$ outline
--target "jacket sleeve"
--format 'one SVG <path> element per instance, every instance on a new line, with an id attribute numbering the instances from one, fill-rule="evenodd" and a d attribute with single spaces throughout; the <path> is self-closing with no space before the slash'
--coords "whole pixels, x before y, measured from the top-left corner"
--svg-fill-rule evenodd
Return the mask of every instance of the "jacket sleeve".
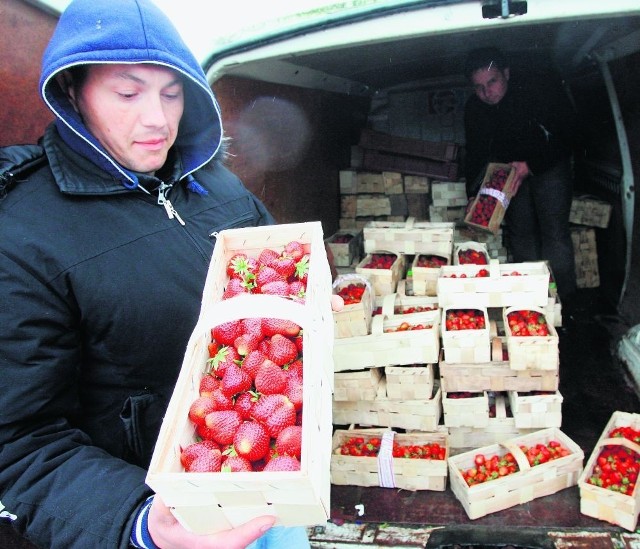
<path id="1" fill-rule="evenodd" d="M 127 548 L 133 517 L 143 501 L 152 492 L 145 485 L 145 470 L 113 457 L 93 445 L 86 434 L 70 426 L 68 419 L 78 413 L 81 396 L 79 359 L 81 350 L 74 326 L 76 322 L 65 298 L 57 294 L 16 258 L 0 252 L 0 283 L 4 293 L 0 310 L 0 368 L 3 388 L 0 394 L 0 500 L 8 513 L 15 515 L 14 527 L 40 546 L 50 548 Z"/>

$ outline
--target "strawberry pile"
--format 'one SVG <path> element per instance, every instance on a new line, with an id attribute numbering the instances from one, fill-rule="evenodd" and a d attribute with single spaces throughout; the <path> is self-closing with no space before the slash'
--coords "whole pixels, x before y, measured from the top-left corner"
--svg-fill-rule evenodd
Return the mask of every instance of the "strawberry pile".
<path id="1" fill-rule="evenodd" d="M 470 216 L 470 222 L 478 225 L 487 227 L 492 217 L 498 202 L 497 198 L 488 194 L 479 194 Z M 488 189 L 494 189 L 498 191 L 503 191 L 507 179 L 509 175 L 509 171 L 500 167 L 493 172 L 490 179 L 484 183 L 483 188 Z"/>
<path id="2" fill-rule="evenodd" d="M 534 310 L 519 310 L 508 313 L 507 318 L 508 325 L 512 335 L 515 336 L 547 336 L 550 334 L 549 327 L 546 321 L 544 314 Z"/>
<path id="3" fill-rule="evenodd" d="M 422 254 L 418 256 L 418 259 L 415 264 L 416 267 L 425 268 L 439 268 L 443 266 L 448 264 L 448 260 L 443 257 L 435 255 L 426 255 Z"/>
<path id="4" fill-rule="evenodd" d="M 223 295 L 224 300 L 239 294 L 267 294 L 290 298 L 299 301 L 304 301 L 306 289 L 309 265 L 309 254 L 305 252 L 303 244 L 297 241 L 291 241 L 285 245 L 283 251 L 278 251 L 268 248 L 263 249 L 257 258 L 251 257 L 241 251 L 235 254 L 228 260 L 226 271 L 229 279 Z"/>
<path id="5" fill-rule="evenodd" d="M 484 265 L 488 264 L 488 259 L 486 254 L 480 251 L 473 249 L 470 248 L 466 249 L 462 249 L 458 251 L 458 263 L 462 265 L 467 264 Z"/>
<path id="6" fill-rule="evenodd" d="M 436 442 L 419 444 L 401 444 L 394 440 L 392 448 L 392 454 L 394 458 L 445 460 L 446 448 Z M 377 457 L 381 444 L 381 438 L 377 437 L 372 437 L 367 440 L 363 437 L 351 437 L 339 446 L 335 453 L 342 455 L 357 457 Z"/>
<path id="7" fill-rule="evenodd" d="M 510 451 L 502 456 L 495 455 L 487 456 L 482 453 L 476 454 L 474 458 L 474 465 L 460 472 L 468 486 L 479 484 L 499 478 L 518 472 L 519 468 L 515 458 Z M 571 452 L 556 440 L 552 440 L 547 443 L 538 443 L 528 447 L 521 444 L 520 449 L 524 454 L 530 466 L 532 467 L 570 455 Z"/>
<path id="8" fill-rule="evenodd" d="M 477 309 L 449 309 L 446 314 L 445 319 L 445 328 L 447 331 L 466 330 L 472 330 L 485 329 L 486 325 L 484 313 Z"/>
<path id="9" fill-rule="evenodd" d="M 333 237 L 331 241 L 332 243 L 341 244 L 346 244 L 350 242 L 353 238 L 354 237 L 352 234 L 344 233 L 342 234 L 338 234 Z"/>
<path id="10" fill-rule="evenodd" d="M 345 305 L 348 305 L 360 303 L 363 295 L 366 289 L 366 285 L 363 283 L 349 283 L 349 284 L 339 289 L 336 293 L 342 297 Z"/>
<path id="11" fill-rule="evenodd" d="M 431 324 L 424 324 L 420 323 L 416 324 L 411 324 L 407 322 L 402 322 L 401 324 L 395 327 L 390 327 L 384 328 L 383 332 L 386 333 L 398 332 L 418 330 L 429 329 L 433 328 Z"/>
<path id="12" fill-rule="evenodd" d="M 443 278 L 476 278 L 489 277 L 490 275 L 489 271 L 485 268 L 481 269 L 471 276 L 469 276 L 464 272 L 459 275 L 452 273 L 448 275 L 443 275 Z"/>
<path id="13" fill-rule="evenodd" d="M 630 495 L 634 492 L 640 470 L 640 454 L 623 446 L 607 445 L 600 452 L 587 483 L 619 493 Z M 625 438 L 640 445 L 640 430 L 627 426 L 614 427 L 608 435 L 608 438 Z"/>
<path id="14" fill-rule="evenodd" d="M 397 256 L 393 254 L 389 253 L 373 253 L 364 264 L 361 268 L 374 269 L 391 269 L 393 265 L 397 258 Z"/>

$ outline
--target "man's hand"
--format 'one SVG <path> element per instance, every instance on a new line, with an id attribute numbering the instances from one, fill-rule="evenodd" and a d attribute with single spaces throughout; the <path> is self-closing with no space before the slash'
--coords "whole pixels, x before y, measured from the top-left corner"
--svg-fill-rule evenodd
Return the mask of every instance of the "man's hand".
<path id="1" fill-rule="evenodd" d="M 515 176 L 512 184 L 513 186 L 513 196 L 515 196 L 525 178 L 529 176 L 531 172 L 526 162 L 524 161 L 514 161 L 510 163 L 515 170 Z"/>
<path id="2" fill-rule="evenodd" d="M 209 535 L 200 535 L 189 532 L 178 522 L 169 509 L 156 494 L 148 516 L 148 528 L 154 543 L 163 549 L 244 549 L 251 543 L 264 534 L 275 523 L 275 517 L 271 516 L 258 517 L 249 521 L 241 526 Z"/>

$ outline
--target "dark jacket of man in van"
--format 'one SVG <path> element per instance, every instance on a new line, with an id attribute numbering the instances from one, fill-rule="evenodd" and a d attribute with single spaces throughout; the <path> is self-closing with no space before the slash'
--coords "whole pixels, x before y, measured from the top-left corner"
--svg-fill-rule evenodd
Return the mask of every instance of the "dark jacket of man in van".
<path id="1" fill-rule="evenodd" d="M 506 211 L 506 228 L 507 246 L 514 262 L 549 260 L 561 297 L 569 297 L 576 289 L 574 254 L 569 228 L 569 215 L 571 204 L 573 180 L 571 166 L 575 129 L 571 106 L 557 89 L 538 80 L 520 84 L 511 80 L 511 72 L 501 52 L 492 47 L 471 52 L 467 64 L 466 73 L 474 87 L 474 95 L 470 96 L 466 104 L 464 117 L 466 140 L 465 172 L 468 196 L 474 196 L 477 192 L 488 162 L 513 163 L 521 182 L 516 195 L 511 200 Z"/>

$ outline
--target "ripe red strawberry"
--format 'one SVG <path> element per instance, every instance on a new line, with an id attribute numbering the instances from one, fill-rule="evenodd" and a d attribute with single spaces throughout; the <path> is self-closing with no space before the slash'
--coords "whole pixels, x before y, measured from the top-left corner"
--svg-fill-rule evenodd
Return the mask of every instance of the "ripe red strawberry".
<path id="1" fill-rule="evenodd" d="M 295 273 L 296 267 L 296 261 L 290 257 L 286 256 L 280 256 L 272 261 L 269 266 L 271 267 L 284 277 L 284 279 L 288 279 L 290 277 Z"/>
<path id="2" fill-rule="evenodd" d="M 304 247 L 302 243 L 298 241 L 291 241 L 284 246 L 284 252 L 282 252 L 296 261 L 297 262 L 304 256 L 305 252 L 304 251 Z"/>
<path id="3" fill-rule="evenodd" d="M 252 472 L 253 470 L 252 466 L 250 461 L 245 458 L 241 456 L 235 455 L 231 455 L 224 458 L 221 469 L 221 472 Z"/>
<path id="4" fill-rule="evenodd" d="M 286 385 L 286 376 L 281 367 L 270 360 L 266 360 L 258 371 L 254 380 L 256 391 L 262 394 L 273 394 L 282 393 Z"/>
<path id="5" fill-rule="evenodd" d="M 285 281 L 274 281 L 265 284 L 260 287 L 260 293 L 268 295 L 274 295 L 284 297 L 289 297 L 289 283 Z"/>
<path id="6" fill-rule="evenodd" d="M 209 372 L 214 372 L 216 376 L 222 378 L 224 375 L 225 369 L 230 365 L 236 364 L 242 359 L 234 346 L 223 346 L 218 352 L 215 357 L 207 361 Z"/>
<path id="7" fill-rule="evenodd" d="M 275 334 L 271 338 L 269 349 L 267 355 L 270 360 L 281 366 L 296 359 L 298 356 L 298 350 L 295 344 L 291 339 L 279 334 Z"/>
<path id="8" fill-rule="evenodd" d="M 297 412 L 303 408 L 303 384 L 301 379 L 294 377 L 288 378 L 284 389 L 283 390 L 283 394 L 286 395 L 293 404 Z"/>
<path id="9" fill-rule="evenodd" d="M 270 338 L 266 339 L 263 339 L 260 343 L 258 349 L 259 351 L 265 355 L 265 357 L 268 355 L 270 347 Z"/>
<path id="10" fill-rule="evenodd" d="M 236 338 L 241 334 L 242 326 L 240 320 L 236 320 L 234 321 L 226 322 L 212 328 L 212 338 L 221 344 L 231 346 Z"/>
<path id="11" fill-rule="evenodd" d="M 254 421 L 244 421 L 238 429 L 234 437 L 233 442 L 234 448 L 238 455 L 243 457 L 251 461 L 255 461 L 264 457 L 268 450 L 270 438 L 265 427 L 258 422 Z"/>
<path id="12" fill-rule="evenodd" d="M 256 349 L 257 350 L 252 351 L 246 356 L 242 362 L 242 369 L 249 375 L 252 380 L 254 380 L 257 373 L 260 368 L 268 359 L 266 355 L 260 350 Z"/>
<path id="13" fill-rule="evenodd" d="M 289 283 L 289 295 L 300 299 L 304 299 L 306 295 L 306 285 L 300 280 L 295 280 Z"/>
<path id="14" fill-rule="evenodd" d="M 188 472 L 221 472 L 222 456 L 220 450 L 211 450 L 206 454 L 198 457 L 192 461 L 188 469 L 184 469 Z"/>
<path id="15" fill-rule="evenodd" d="M 276 438 L 275 447 L 279 455 L 288 455 L 300 459 L 301 455 L 302 435 L 302 427 L 300 426 L 293 425 L 282 430 Z"/>
<path id="16" fill-rule="evenodd" d="M 243 420 L 250 419 L 255 401 L 257 401 L 257 394 L 251 391 L 247 391 L 237 395 L 233 404 L 233 408 L 239 413 Z"/>
<path id="17" fill-rule="evenodd" d="M 283 370 L 287 378 L 287 379 L 294 378 L 302 382 L 303 378 L 303 364 L 302 360 L 297 359 L 285 366 Z"/>
<path id="18" fill-rule="evenodd" d="M 260 265 L 269 266 L 272 261 L 277 258 L 280 254 L 274 250 L 268 248 L 264 248 L 260 253 L 258 257 L 258 262 Z"/>
<path id="19" fill-rule="evenodd" d="M 223 294 L 222 299 L 227 299 L 235 296 L 236 295 L 250 293 L 253 288 L 253 284 L 242 280 L 238 278 L 231 278 L 228 283 Z"/>
<path id="20" fill-rule="evenodd" d="M 253 418 L 264 423 L 269 416 L 279 407 L 289 400 L 287 398 L 284 394 L 267 394 L 265 395 L 261 395 L 254 405 L 252 413 Z"/>
<path id="21" fill-rule="evenodd" d="M 309 256 L 308 254 L 303 257 L 296 263 L 296 267 L 294 275 L 297 279 L 301 281 L 306 285 L 308 280 L 309 264 Z"/>
<path id="22" fill-rule="evenodd" d="M 242 329 L 243 334 L 253 334 L 259 337 L 259 338 L 263 338 L 265 335 L 262 328 L 262 318 L 253 317 L 249 318 L 241 319 Z"/>
<path id="23" fill-rule="evenodd" d="M 244 253 L 236 253 L 228 260 L 226 268 L 226 274 L 231 278 L 235 276 L 239 271 L 240 269 L 238 268 L 241 263 L 245 262 L 248 256 Z"/>
<path id="24" fill-rule="evenodd" d="M 232 398 L 223 392 L 222 387 L 218 387 L 212 391 L 211 396 L 215 403 L 215 410 L 229 410 L 233 408 L 233 402 Z"/>
<path id="25" fill-rule="evenodd" d="M 295 425 L 296 419 L 296 411 L 294 405 L 285 396 L 285 401 L 273 411 L 273 412 L 264 422 L 267 431 L 271 437 L 276 438 L 283 429 L 289 426 Z"/>
<path id="26" fill-rule="evenodd" d="M 300 461 L 294 457 L 286 455 L 282 456 L 278 456 L 271 459 L 265 466 L 263 470 L 264 472 L 287 471 L 299 471 L 301 467 Z"/>
<path id="27" fill-rule="evenodd" d="M 298 335 L 301 329 L 299 325 L 291 320 L 267 317 L 262 319 L 262 329 L 265 336 L 272 336 L 277 333 L 283 335 L 293 337 Z"/>
<path id="28" fill-rule="evenodd" d="M 242 356 L 246 356 L 250 352 L 258 348 L 259 342 L 261 341 L 262 337 L 254 333 L 244 333 L 234 340 L 234 346 L 238 352 L 238 354 Z"/>
<path id="29" fill-rule="evenodd" d="M 209 374 L 205 374 L 202 378 L 199 385 L 199 392 L 200 396 L 207 396 L 211 394 L 215 389 L 219 387 L 221 381 L 216 376 Z"/>
<path id="30" fill-rule="evenodd" d="M 220 344 L 214 340 L 208 344 L 208 349 L 209 357 L 212 358 L 216 355 L 220 348 Z"/>
<path id="31" fill-rule="evenodd" d="M 180 457 L 181 464 L 187 471 L 192 463 L 197 457 L 207 454 L 212 450 L 219 450 L 219 446 L 212 440 L 202 440 L 204 441 L 195 442 L 188 445 L 188 446 L 181 450 Z"/>
<path id="32" fill-rule="evenodd" d="M 213 431 L 213 440 L 219 444 L 229 444 L 232 442 L 236 432 L 242 421 L 239 413 L 234 410 L 222 410 L 209 413 L 205 418 L 205 425 Z"/>
<path id="33" fill-rule="evenodd" d="M 299 335 L 293 338 L 294 343 L 295 343 L 299 353 L 301 356 L 303 353 L 303 335 L 301 332 Z"/>
<path id="34" fill-rule="evenodd" d="M 236 364 L 230 364 L 225 370 L 224 376 L 221 381 L 221 391 L 226 395 L 230 397 L 239 393 L 249 390 L 252 385 L 252 379 L 241 367 Z"/>
<path id="35" fill-rule="evenodd" d="M 216 409 L 215 400 L 210 396 L 203 396 L 197 398 L 191 403 L 188 414 L 189 420 L 196 425 L 200 425 L 204 424 L 206 415 Z"/>
<path id="36" fill-rule="evenodd" d="M 286 282 L 286 278 L 270 266 L 262 266 L 256 275 L 255 282 L 256 286 L 256 290 L 261 291 L 261 288 L 265 285 L 272 282 Z"/>
<path id="37" fill-rule="evenodd" d="M 213 441 L 214 439 L 214 432 L 205 425 L 197 425 L 195 431 L 197 436 L 204 440 L 208 440 Z"/>

